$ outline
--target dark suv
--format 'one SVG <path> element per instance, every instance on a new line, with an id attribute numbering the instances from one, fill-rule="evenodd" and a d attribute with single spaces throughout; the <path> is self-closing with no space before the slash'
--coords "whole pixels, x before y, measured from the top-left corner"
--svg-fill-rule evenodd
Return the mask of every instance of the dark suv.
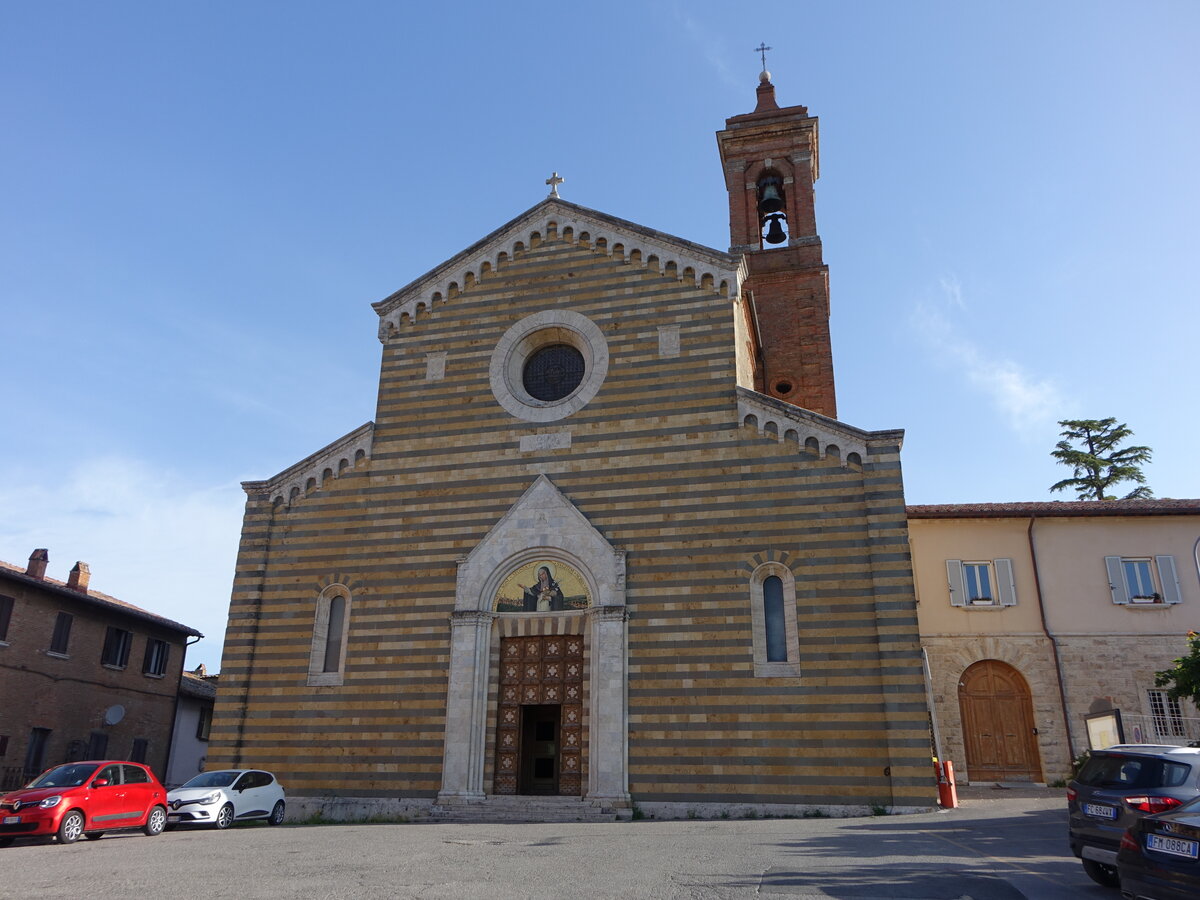
<path id="1" fill-rule="evenodd" d="M 1068 787 L 1069 836 L 1072 853 L 1081 859 L 1086 872 L 1097 883 L 1112 887 L 1119 885 L 1116 863 L 1122 835 L 1143 816 L 1170 810 L 1200 794 L 1200 748 L 1144 744 L 1114 746 L 1093 752 Z"/>

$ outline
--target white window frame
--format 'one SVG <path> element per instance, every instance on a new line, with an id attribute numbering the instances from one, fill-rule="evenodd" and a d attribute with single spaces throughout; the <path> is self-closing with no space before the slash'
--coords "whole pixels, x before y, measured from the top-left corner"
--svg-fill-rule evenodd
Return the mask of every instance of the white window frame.
<path id="1" fill-rule="evenodd" d="M 344 585 L 339 583 L 329 585 L 323 589 L 317 599 L 316 605 L 307 684 L 311 686 L 335 686 L 343 684 L 350 627 L 352 600 L 351 591 Z M 338 670 L 326 672 L 324 668 L 330 618 L 330 608 L 332 599 L 339 596 L 344 599 L 344 613 Z"/>
<path id="2" fill-rule="evenodd" d="M 778 562 L 765 562 L 754 569 L 750 577 L 749 590 L 751 611 L 754 672 L 755 677 L 797 677 L 801 675 L 796 604 L 795 578 L 790 569 Z M 785 645 L 787 657 L 786 661 L 768 661 L 763 586 L 766 579 L 772 576 L 780 577 L 782 583 L 785 637 Z"/>
<path id="3" fill-rule="evenodd" d="M 1147 694 L 1149 705 L 1151 721 L 1155 732 L 1155 738 L 1161 739 L 1165 737 L 1180 737 L 1186 735 L 1186 724 L 1184 720 L 1183 711 L 1178 699 L 1171 699 L 1166 690 L 1148 689 Z"/>
<path id="4" fill-rule="evenodd" d="M 1018 602 L 1011 558 L 997 558 L 992 560 L 968 560 L 950 559 L 946 560 L 947 577 L 950 600 L 952 606 L 974 609 L 996 609 L 1014 606 Z M 966 588 L 967 580 L 964 571 L 967 566 L 980 567 L 984 569 L 989 580 L 989 588 L 992 592 L 991 598 L 987 600 L 970 597 Z"/>
<path id="5" fill-rule="evenodd" d="M 1104 560 L 1113 604 L 1131 607 L 1162 607 L 1182 603 L 1182 593 L 1173 556 L 1166 555 L 1153 556 L 1105 556 Z M 1143 563 L 1147 564 L 1154 590 L 1148 596 L 1145 592 L 1145 585 L 1132 585 L 1127 576 L 1127 564 Z M 1135 590 L 1141 591 L 1135 595 Z"/>

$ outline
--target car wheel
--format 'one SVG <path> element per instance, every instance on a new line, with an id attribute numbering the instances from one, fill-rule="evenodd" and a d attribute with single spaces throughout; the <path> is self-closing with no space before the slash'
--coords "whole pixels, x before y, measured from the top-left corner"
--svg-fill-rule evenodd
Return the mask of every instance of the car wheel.
<path id="1" fill-rule="evenodd" d="M 103 831 L 96 832 L 88 832 L 83 835 L 90 840 L 97 840 L 103 837 L 107 833 Z"/>
<path id="2" fill-rule="evenodd" d="M 215 822 L 215 827 L 220 830 L 227 829 L 234 823 L 234 810 L 232 805 L 227 803 L 220 810 L 217 815 Z"/>
<path id="3" fill-rule="evenodd" d="M 285 816 L 285 804 L 283 800 L 279 800 L 274 806 L 268 820 L 268 824 L 274 826 L 282 823 Z"/>
<path id="4" fill-rule="evenodd" d="M 65 844 L 75 843 L 83 833 L 85 823 L 83 814 L 78 810 L 70 810 L 63 818 L 57 831 L 58 843 Z"/>
<path id="5" fill-rule="evenodd" d="M 1119 887 L 1120 882 L 1117 867 L 1085 858 L 1082 861 L 1085 871 L 1092 880 L 1105 887 Z"/>
<path id="6" fill-rule="evenodd" d="M 156 836 L 162 833 L 166 824 L 166 810 L 161 806 L 154 806 L 150 811 L 143 829 L 145 835 L 150 836 Z"/>

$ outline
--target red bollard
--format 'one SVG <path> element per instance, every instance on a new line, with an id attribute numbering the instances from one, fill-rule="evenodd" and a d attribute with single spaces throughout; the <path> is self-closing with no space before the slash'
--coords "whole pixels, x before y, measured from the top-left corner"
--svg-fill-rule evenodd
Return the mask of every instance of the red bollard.
<path id="1" fill-rule="evenodd" d="M 956 808 L 958 804 L 953 765 L 952 761 L 946 760 L 938 764 L 938 786 L 939 806 L 949 809 Z"/>

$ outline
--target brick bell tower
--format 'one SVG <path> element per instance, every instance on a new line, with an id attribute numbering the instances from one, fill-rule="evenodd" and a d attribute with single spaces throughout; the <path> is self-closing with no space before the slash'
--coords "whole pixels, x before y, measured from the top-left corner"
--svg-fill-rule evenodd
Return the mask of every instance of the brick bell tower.
<path id="1" fill-rule="evenodd" d="M 726 119 L 726 128 L 717 135 L 729 199 L 731 243 L 730 252 L 744 254 L 749 275 L 744 283 L 742 298 L 756 391 L 836 419 L 836 406 L 829 322 L 828 270 L 823 261 L 821 241 L 816 230 L 813 185 L 818 176 L 818 120 L 804 106 L 778 107 L 770 74 L 764 69 L 760 75 L 755 111 Z"/>

